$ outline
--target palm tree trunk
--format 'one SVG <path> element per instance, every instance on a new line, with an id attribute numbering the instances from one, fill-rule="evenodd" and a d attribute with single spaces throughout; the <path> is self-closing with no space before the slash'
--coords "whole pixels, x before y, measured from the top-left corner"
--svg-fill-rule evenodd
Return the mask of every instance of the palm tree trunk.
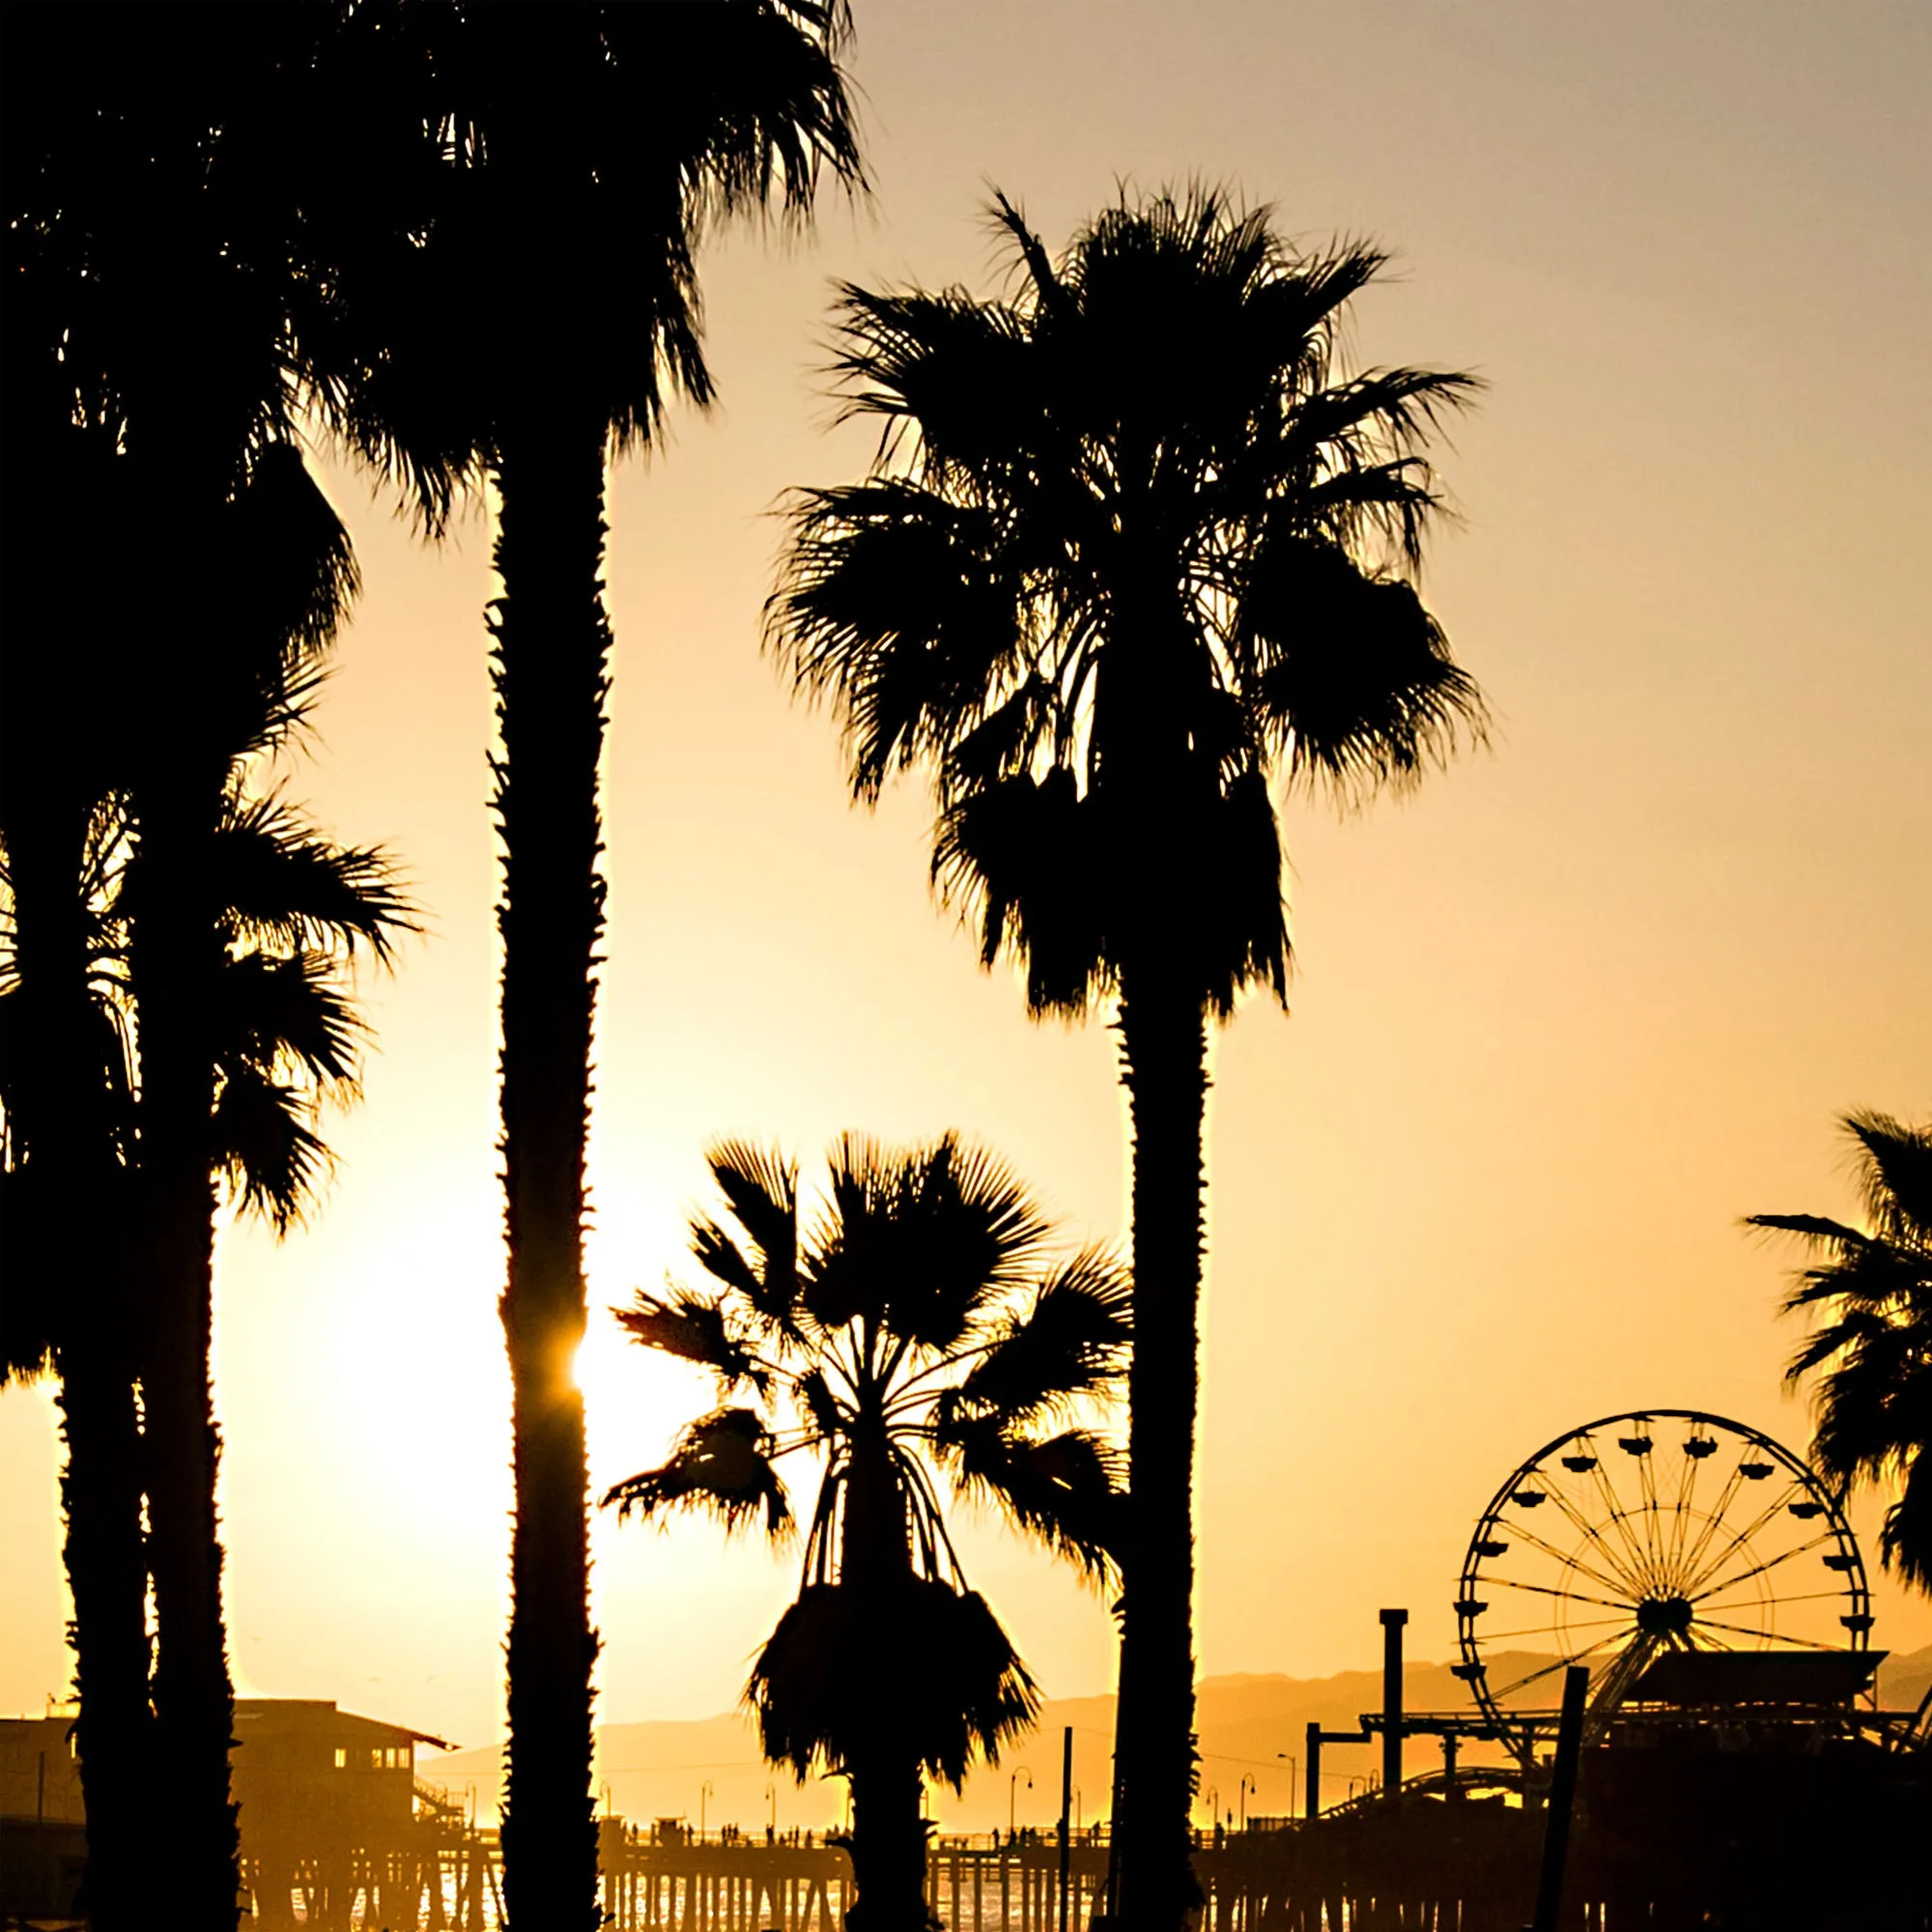
<path id="1" fill-rule="evenodd" d="M 13 1125 L 44 1187 L 37 1210 L 59 1238 L 83 1244 L 64 1274 L 9 1290 L 53 1295 L 52 1323 L 68 1458 L 61 1481 L 79 1714 L 74 1739 L 87 1814 L 89 1918 L 100 1932 L 121 1932 L 148 1917 L 145 1846 L 151 1722 L 139 1438 L 125 1293 L 125 1172 L 115 1157 L 97 1016 L 90 1003 L 82 875 L 91 801 L 85 788 L 61 790 L 58 772 L 15 770 L 5 820 L 20 993 L 31 1018 L 20 1030 Z"/>
<path id="2" fill-rule="evenodd" d="M 67 1522 L 64 1555 L 72 1600 L 76 1691 L 80 1708 L 74 1735 L 87 1819 L 89 1918 L 99 1932 L 125 1932 L 153 1918 L 147 1842 L 153 1724 L 149 1699 L 150 1652 L 145 1618 L 147 1572 L 141 1521 L 140 1446 L 126 1317 L 90 1297 L 92 1304 L 61 1355 L 61 1404 L 69 1453 L 61 1489 Z M 119 1286 L 119 1255 L 108 1262 L 105 1276 Z"/>
<path id="3" fill-rule="evenodd" d="M 1118 1025 L 1133 1125 L 1132 1238 L 1134 1336 L 1129 1376 L 1128 1527 L 1117 1743 L 1122 1808 L 1112 1827 L 1120 1847 L 1120 1920 L 1148 1932 L 1176 1932 L 1202 1897 L 1192 1873 L 1189 1827 L 1193 1784 L 1192 1488 L 1198 1388 L 1197 1350 L 1203 1238 L 1206 1027 L 1198 993 L 1164 961 L 1124 971 Z"/>
<path id="4" fill-rule="evenodd" d="M 853 1800 L 853 1835 L 850 1850 L 857 1897 L 845 1920 L 850 1932 L 925 1932 L 932 1921 L 925 1903 L 926 1841 L 919 1766 L 883 1743 L 878 1750 L 856 1756 L 849 1769 Z"/>
<path id="5" fill-rule="evenodd" d="M 156 1623 L 155 1841 L 167 1861 L 162 1890 L 178 1922 L 207 1929 L 237 1924 L 239 1885 L 237 1818 L 228 1784 L 233 1695 L 226 1654 L 216 1488 L 220 1445 L 211 1385 L 213 1185 L 210 1169 L 213 1072 L 207 1001 L 219 969 L 220 936 L 199 886 L 208 873 L 202 849 L 218 809 L 219 781 L 199 784 L 193 759 L 162 762 L 136 793 L 147 895 L 133 931 L 132 976 L 139 1017 L 141 1258 L 144 1309 L 142 1359 L 151 1561 Z"/>
<path id="6" fill-rule="evenodd" d="M 853 1805 L 852 1864 L 857 1898 L 846 1919 L 851 1932 L 924 1932 L 930 1921 L 925 1903 L 926 1839 L 917 1745 L 907 1738 L 894 1668 L 917 1669 L 920 1661 L 902 1655 L 895 1612 L 914 1576 L 906 1497 L 895 1473 L 883 1422 L 855 1434 L 842 1505 L 839 1587 L 851 1593 L 865 1654 L 879 1661 L 870 1681 L 853 1687 L 860 1742 L 844 1767 L 851 1780 Z"/>
<path id="7" fill-rule="evenodd" d="M 598 1647 L 589 1620 L 588 1490 L 582 1402 L 572 1372 L 587 1316 L 582 1246 L 596 950 L 604 922 L 597 782 L 610 638 L 602 601 L 604 438 L 601 420 L 540 396 L 504 430 L 494 472 L 502 506 L 495 559 L 503 589 L 490 615 L 503 755 L 495 795 L 504 857 L 501 1109 L 508 1272 L 500 1308 L 512 1376 L 515 1504 L 507 1668 L 509 1745 L 501 1833 L 506 1920 L 518 1932 L 548 1926 L 593 1932 L 598 1924 L 596 1830 L 591 1790 L 592 1669 Z"/>

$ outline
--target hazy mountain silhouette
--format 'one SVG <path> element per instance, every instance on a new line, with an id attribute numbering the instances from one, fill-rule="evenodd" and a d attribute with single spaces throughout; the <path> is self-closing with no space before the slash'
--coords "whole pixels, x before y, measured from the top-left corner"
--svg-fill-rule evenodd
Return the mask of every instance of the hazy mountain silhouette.
<path id="1" fill-rule="evenodd" d="M 703 1810 L 710 1831 L 726 1822 L 761 1837 L 769 1813 L 766 1788 L 777 1787 L 779 1827 L 822 1830 L 843 1818 L 843 1786 L 836 1781 L 797 1787 L 786 1774 L 770 1772 L 758 1758 L 755 1720 L 748 1711 L 693 1721 L 651 1721 L 605 1725 L 597 1733 L 598 1804 L 639 1822 L 670 1815 L 698 1820 L 700 1784 L 712 1783 Z M 1303 1753 L 1306 1723 L 1348 1729 L 1380 1703 L 1380 1672 L 1361 1669 L 1309 1681 L 1272 1673 L 1208 1678 L 1197 1687 L 1204 1789 L 1217 1791 L 1220 1810 L 1238 1809 L 1242 1776 L 1256 1778 L 1245 1806 L 1249 1815 L 1277 1815 L 1289 1809 L 1289 1766 L 1276 1752 Z M 944 1833 L 1007 1830 L 1009 1774 L 1026 1766 L 1035 1779 L 1030 1792 L 1023 1777 L 1013 1792 L 1016 1822 L 1046 1829 L 1058 1816 L 1060 1727 L 1075 1726 L 1074 1782 L 1082 1795 L 1082 1818 L 1091 1821 L 1109 1788 L 1114 1699 L 1109 1695 L 1044 1701 L 1037 1733 L 1012 1747 L 998 1768 L 974 1771 L 960 1798 L 944 1788 L 928 1789 L 928 1807 Z M 498 1749 L 487 1747 L 421 1761 L 422 1776 L 466 1797 L 473 1784 L 479 1820 L 492 1821 L 500 1776 Z M 1408 1710 L 1444 1712 L 1467 1708 L 1463 1686 L 1444 1663 L 1411 1662 L 1405 1672 L 1405 1700 Z M 1932 1646 L 1888 1659 L 1879 1671 L 1881 1697 L 1888 1708 L 1915 1707 L 1932 1684 Z M 1347 1797 L 1350 1782 L 1378 1768 L 1378 1745 L 1324 1747 L 1324 1804 Z M 1406 1747 L 1406 1768 L 1412 1775 L 1440 1763 L 1434 1742 L 1414 1739 Z M 1495 1760 L 1492 1750 L 1465 1752 L 1464 1763 Z M 1535 1666 L 1526 1653 L 1517 1676 Z"/>

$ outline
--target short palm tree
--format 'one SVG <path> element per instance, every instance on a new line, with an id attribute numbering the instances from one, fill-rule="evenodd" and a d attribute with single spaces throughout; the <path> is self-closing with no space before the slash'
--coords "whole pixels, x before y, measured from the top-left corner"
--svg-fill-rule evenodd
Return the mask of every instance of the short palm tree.
<path id="1" fill-rule="evenodd" d="M 605 919 L 598 788 L 611 642 L 603 598 L 606 468 L 611 457 L 650 446 L 675 398 L 710 401 L 694 253 L 707 219 L 768 210 L 803 221 L 822 172 L 859 180 L 857 144 L 838 57 L 849 26 L 842 0 L 729 0 L 707 6 L 563 5 L 454 9 L 426 0 L 382 0 L 352 11 L 325 62 L 384 133 L 378 149 L 431 161 L 395 174 L 373 217 L 356 207 L 332 236 L 339 329 L 323 332 L 322 397 L 353 443 L 409 490 L 432 529 L 487 479 L 498 505 L 495 560 L 502 590 L 487 613 L 502 745 L 494 802 L 503 851 L 501 1110 L 507 1267 L 499 1307 L 512 1376 L 514 1504 L 502 1837 L 507 1916 L 594 1932 L 599 1913 L 590 1777 L 592 1672 L 584 1418 L 572 1366 L 587 1319 L 582 1251 L 596 959 Z"/>
<path id="2" fill-rule="evenodd" d="M 708 1160 L 735 1229 L 702 1217 L 693 1223 L 693 1249 L 716 1285 L 709 1294 L 639 1295 L 618 1318 L 640 1344 L 714 1371 L 722 1399 L 748 1390 L 752 1406 L 721 1406 L 688 1427 L 666 1463 L 613 1486 L 605 1502 L 647 1517 L 695 1508 L 783 1537 L 794 1519 L 780 1462 L 800 1455 L 818 1464 L 799 1595 L 762 1650 L 748 1685 L 767 1756 L 804 1777 L 820 1763 L 852 1782 L 856 1932 L 913 1932 L 926 1924 L 921 1771 L 959 1785 L 976 1751 L 989 1760 L 1037 1714 L 1035 1685 L 987 1604 L 967 1586 L 938 1496 L 942 1473 L 958 1493 L 982 1496 L 1097 1582 L 1113 1575 L 1118 1506 L 1112 1451 L 1068 1412 L 1112 1391 L 1129 1334 L 1126 1287 L 1118 1267 L 1095 1250 L 1048 1264 L 1049 1228 L 1024 1188 L 996 1161 L 951 1137 L 901 1152 L 848 1135 L 833 1149 L 825 1206 L 802 1227 L 797 1171 L 779 1154 L 733 1142 L 711 1149 Z"/>
<path id="3" fill-rule="evenodd" d="M 1795 1385 L 1814 1376 L 1817 1416 L 1811 1455 L 1823 1473 L 1844 1486 L 1866 1482 L 1894 1492 L 1879 1539 L 1883 1563 L 1909 1583 L 1932 1594 L 1932 1126 L 1914 1126 L 1883 1114 L 1861 1111 L 1846 1115 L 1842 1125 L 1854 1145 L 1866 1229 L 1813 1215 L 1753 1215 L 1746 1225 L 1794 1235 L 1819 1256 L 1784 1302 L 1785 1312 L 1815 1311 L 1825 1319 L 1791 1360 L 1786 1378 Z"/>
<path id="4" fill-rule="evenodd" d="M 1113 999 L 1132 1116 L 1134 1322 L 1117 1818 L 1121 1909 L 1136 1925 L 1177 1927 L 1190 1900 L 1192 1514 L 1208 1026 L 1257 985 L 1285 1000 L 1290 954 L 1272 780 L 1355 796 L 1413 781 L 1483 720 L 1480 697 L 1412 586 L 1425 530 L 1440 504 L 1423 444 L 1440 415 L 1470 398 L 1470 377 L 1405 368 L 1347 372 L 1338 347 L 1346 308 L 1384 263 L 1364 246 L 1303 254 L 1216 191 L 1123 199 L 1082 228 L 1057 261 L 1004 197 L 995 216 L 1016 258 L 1013 297 L 842 289 L 837 366 L 850 414 L 880 420 L 880 452 L 866 481 L 796 497 L 787 564 L 768 611 L 770 641 L 801 690 L 833 697 L 846 729 L 854 794 L 870 803 L 895 772 L 925 768 L 939 807 L 934 881 L 978 913 L 983 962 L 1017 957 L 1033 1013 L 1075 1016 Z"/>

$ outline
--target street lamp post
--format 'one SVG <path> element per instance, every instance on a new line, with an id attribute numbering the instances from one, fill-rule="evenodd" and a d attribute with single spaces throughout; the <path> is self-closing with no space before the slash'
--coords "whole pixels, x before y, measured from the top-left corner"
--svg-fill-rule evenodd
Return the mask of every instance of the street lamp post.
<path id="1" fill-rule="evenodd" d="M 1029 1768 L 1022 1766 L 1015 1769 L 1009 1776 L 1009 1844 L 1013 1840 L 1015 1825 L 1016 1785 L 1019 1778 L 1024 1777 L 1031 1792 L 1033 1788 L 1033 1780 Z"/>
<path id="2" fill-rule="evenodd" d="M 1244 1774 L 1241 1779 L 1237 1799 L 1239 1809 L 1239 1829 L 1245 1832 L 1245 1804 L 1247 1795 L 1252 1791 L 1258 1791 L 1257 1781 L 1250 1776 Z"/>
<path id="3" fill-rule="evenodd" d="M 698 1841 L 701 1845 L 705 1839 L 706 1810 L 708 1798 L 715 1793 L 712 1781 L 704 1780 L 700 1787 L 700 1824 Z"/>
<path id="4" fill-rule="evenodd" d="M 776 1783 L 768 1783 L 764 1794 L 770 1806 L 768 1822 L 768 1841 L 776 1841 Z"/>
<path id="5" fill-rule="evenodd" d="M 1289 1762 L 1291 1769 L 1291 1780 L 1289 1809 L 1288 1815 L 1293 1818 L 1294 1814 L 1294 1794 L 1297 1787 L 1298 1774 L 1298 1760 L 1294 1753 L 1277 1752 L 1277 1758 Z"/>

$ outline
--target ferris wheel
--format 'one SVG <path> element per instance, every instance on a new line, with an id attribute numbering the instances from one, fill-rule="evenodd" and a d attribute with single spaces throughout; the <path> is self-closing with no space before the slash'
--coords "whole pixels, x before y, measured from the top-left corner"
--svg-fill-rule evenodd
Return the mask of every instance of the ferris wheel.
<path id="1" fill-rule="evenodd" d="M 1653 1409 L 1602 1418 L 1556 1438 L 1523 1463 L 1500 1487 L 1480 1519 L 1463 1564 L 1456 1607 L 1462 1662 L 1454 1667 L 1490 1719 L 1503 1729 L 1507 1711 L 1537 1702 L 1547 1682 L 1574 1662 L 1591 1668 L 1591 1725 L 1599 1735 L 1653 1659 L 1665 1651 L 1864 1650 L 1873 1619 L 1862 1558 L 1837 1501 L 1800 1459 L 1762 1433 L 1719 1416 L 1687 1409 Z"/>

